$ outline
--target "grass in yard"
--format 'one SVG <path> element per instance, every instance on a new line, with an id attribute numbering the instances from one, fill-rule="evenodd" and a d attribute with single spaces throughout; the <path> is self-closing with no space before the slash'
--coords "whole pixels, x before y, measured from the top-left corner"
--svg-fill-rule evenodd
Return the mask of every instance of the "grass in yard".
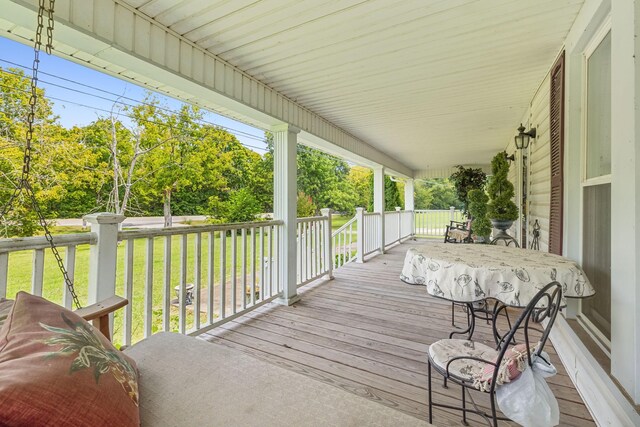
<path id="1" fill-rule="evenodd" d="M 333 214 L 331 220 L 332 218 L 332 230 L 334 231 L 338 229 L 351 219 L 353 218 L 353 215 L 337 215 Z"/>
<path id="2" fill-rule="evenodd" d="M 225 262 L 225 282 L 230 282 L 234 271 L 237 282 L 236 306 L 240 307 L 243 297 L 243 280 L 249 286 L 252 282 L 252 259 L 256 274 L 255 282 L 260 286 L 263 266 L 263 257 L 269 256 L 267 232 L 263 235 L 264 249 L 261 254 L 260 234 L 256 232 L 256 250 L 251 254 L 252 235 L 247 234 L 247 253 L 243 271 L 243 237 L 239 234 L 235 240 L 227 236 L 223 247 L 221 232 L 214 232 L 213 270 L 215 279 L 214 292 L 220 297 L 222 250 L 226 253 Z M 134 240 L 131 270 L 132 282 L 130 309 L 120 311 L 115 315 L 114 332 L 114 343 L 124 343 L 123 316 L 130 312 L 132 343 L 142 339 L 144 335 L 145 298 L 147 282 L 147 238 Z M 199 276 L 202 290 L 207 288 L 209 275 L 209 240 L 211 233 L 201 234 L 200 257 L 196 252 L 196 234 L 188 234 L 186 240 L 185 270 L 182 271 L 181 252 L 183 237 L 179 235 L 171 237 L 170 287 L 168 291 L 170 300 L 176 298 L 174 287 L 179 284 L 183 275 L 186 283 L 196 283 L 196 259 L 200 260 Z M 153 238 L 152 250 L 151 291 L 149 296 L 151 304 L 151 330 L 155 332 L 164 328 L 165 273 L 165 237 Z M 11 298 L 20 290 L 30 292 L 32 287 L 33 250 L 9 253 L 9 262 L 7 296 Z M 45 262 L 43 282 L 43 298 L 62 304 L 64 284 L 52 254 L 47 250 L 45 254 Z M 450 219 L 449 211 L 430 211 L 416 214 L 416 227 L 418 235 L 429 236 L 440 239 Z M 89 256 L 89 245 L 81 245 L 76 248 L 75 287 L 82 304 L 86 305 L 88 288 Z M 335 241 L 334 253 L 338 261 L 342 261 L 355 251 L 357 235 L 355 224 L 349 241 L 348 232 L 340 235 Z M 118 295 L 127 296 L 124 286 L 125 280 L 125 249 L 128 242 L 120 242 L 118 249 L 116 291 Z M 87 232 L 88 228 L 66 226 L 62 227 L 55 226 L 51 229 L 56 234 Z M 178 307 L 170 306 L 169 330 L 177 331 L 179 323 Z M 353 217 L 348 215 L 332 215 L 332 228 L 334 232 Z M 185 319 L 187 331 L 195 326 L 194 312 L 190 306 Z M 232 266 L 233 251 L 238 254 L 236 266 Z M 207 322 L 207 313 L 201 313 L 201 325 Z M 216 302 L 214 317 L 219 315 L 220 303 Z M 61 255 L 66 258 L 66 248 L 60 248 Z M 271 254 L 275 257 L 275 235 Z M 457 213 L 456 220 L 462 220 L 461 214 Z M 227 294 L 227 302 L 232 297 Z M 265 288 L 265 294 L 270 290 Z"/>
<path id="3" fill-rule="evenodd" d="M 130 301 L 132 321 L 132 343 L 142 339 L 144 334 L 144 323 L 146 276 L 146 262 L 147 239 L 136 239 L 133 246 L 132 283 L 132 297 Z M 165 265 L 164 259 L 165 237 L 153 238 L 152 293 L 152 331 L 163 330 L 163 313 Z M 180 283 L 181 275 L 185 275 L 187 283 L 195 283 L 196 234 L 189 234 L 186 241 L 186 271 L 181 272 L 181 254 L 182 236 L 171 236 L 171 272 L 170 299 L 176 299 L 174 287 Z M 33 251 L 23 251 L 9 253 L 9 263 L 7 297 L 11 298 L 20 290 L 31 292 L 32 263 Z M 62 304 L 64 283 L 51 252 L 46 250 L 43 283 L 43 297 L 54 302 Z M 79 245 L 76 250 L 76 261 L 74 285 L 83 306 L 87 303 L 89 256 L 89 245 Z M 126 296 L 124 286 L 126 242 L 120 242 L 118 249 L 116 294 Z M 208 283 L 209 233 L 203 233 L 201 240 L 201 260 L 200 279 L 202 288 L 206 288 Z M 214 290 L 219 296 L 220 286 L 222 245 L 220 233 L 216 231 L 214 239 L 214 267 L 215 283 Z M 238 287 L 236 298 L 238 306 L 242 300 L 242 252 L 243 239 L 240 235 L 235 238 L 235 250 L 238 255 L 238 262 L 235 269 Z M 224 248 L 226 252 L 225 275 L 228 282 L 232 276 L 232 254 L 234 250 L 233 239 L 227 235 Z M 126 311 L 122 309 L 115 315 L 114 330 L 114 343 L 119 344 L 124 342 L 123 317 Z M 253 255 L 258 286 L 261 280 L 261 268 L 260 235 L 256 233 L 256 249 Z M 247 234 L 246 282 L 249 286 L 252 282 L 251 245 L 251 235 Z M 178 330 L 178 311 L 176 307 L 171 307 L 171 330 Z M 191 306 L 187 312 L 186 330 L 194 327 L 194 315 Z M 268 240 L 265 232 L 264 239 L 264 257 L 268 256 Z M 66 248 L 60 248 L 61 256 L 66 257 Z M 201 316 L 201 323 L 206 323 L 206 313 Z M 219 303 L 214 312 L 219 314 Z M 227 302 L 232 297 L 227 294 Z"/>

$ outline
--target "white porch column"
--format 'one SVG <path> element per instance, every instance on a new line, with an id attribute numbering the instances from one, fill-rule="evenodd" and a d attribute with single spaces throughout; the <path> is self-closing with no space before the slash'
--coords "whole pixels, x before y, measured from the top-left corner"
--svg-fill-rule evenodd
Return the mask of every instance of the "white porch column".
<path id="1" fill-rule="evenodd" d="M 324 235 L 323 237 L 324 241 L 324 260 L 327 271 L 327 276 L 330 280 L 334 278 L 333 273 L 334 258 L 333 251 L 332 224 L 332 213 L 330 208 L 324 208 L 320 210 L 322 216 L 326 216 L 327 220 L 325 224 Z"/>
<path id="2" fill-rule="evenodd" d="M 611 1 L 612 30 L 611 35 L 612 48 L 611 59 L 612 85 L 611 122 L 611 208 L 612 214 L 611 237 L 611 373 L 625 389 L 636 404 L 640 404 L 640 309 L 640 193 L 640 63 L 640 40 L 636 37 L 640 32 L 640 0 L 630 1 Z M 629 227 L 619 226 L 621 218 Z"/>
<path id="3" fill-rule="evenodd" d="M 404 211 L 414 211 L 415 207 L 414 202 L 414 180 L 412 179 L 405 180 L 404 193 Z"/>
<path id="4" fill-rule="evenodd" d="M 384 250 L 385 244 L 384 240 L 385 222 L 385 184 L 384 180 L 385 174 L 385 168 L 381 166 L 374 169 L 374 192 L 373 196 L 374 202 L 374 212 L 380 213 L 380 217 L 379 226 L 377 232 L 380 244 L 379 253 L 384 255 Z"/>
<path id="5" fill-rule="evenodd" d="M 123 215 L 118 215 L 110 213 L 96 213 L 82 217 L 85 221 L 91 225 L 91 231 L 97 235 L 97 243 L 90 246 L 89 263 L 88 288 L 88 304 L 93 304 L 106 299 L 115 295 L 117 256 L 118 232 L 119 224 L 123 222 L 125 218 Z"/>
<path id="6" fill-rule="evenodd" d="M 299 129 L 285 124 L 272 128 L 274 139 L 274 219 L 280 220 L 284 222 L 279 238 L 280 253 L 278 259 L 279 276 L 282 281 L 282 295 L 277 301 L 282 304 L 291 305 L 299 300 L 296 283 L 297 275 L 296 255 L 297 183 L 297 171 L 296 158 L 297 136 Z"/>
<path id="7" fill-rule="evenodd" d="M 357 231 L 356 248 L 357 248 L 356 255 L 356 263 L 364 263 L 364 250 L 365 246 L 364 241 L 366 234 L 364 228 L 364 208 L 360 207 L 357 207 L 355 216 L 356 218 Z"/>
<path id="8" fill-rule="evenodd" d="M 413 211 L 413 214 L 411 216 L 411 220 L 412 222 L 410 228 L 412 235 L 415 235 L 415 202 L 414 189 L 415 191 L 414 183 L 414 179 L 408 179 L 405 181 L 404 194 L 404 211 Z"/>

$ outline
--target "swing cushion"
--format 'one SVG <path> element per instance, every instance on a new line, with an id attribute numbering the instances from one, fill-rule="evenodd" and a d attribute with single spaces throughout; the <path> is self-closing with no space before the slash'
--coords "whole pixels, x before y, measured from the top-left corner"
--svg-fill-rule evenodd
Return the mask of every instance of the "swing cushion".
<path id="1" fill-rule="evenodd" d="M 138 391 L 138 372 L 134 361 L 116 349 L 98 330 L 74 313 L 42 298 L 19 292 L 4 324 L 0 329 L 0 400 L 2 408 L 0 412 L 0 425 L 36 425 L 139 426 Z"/>

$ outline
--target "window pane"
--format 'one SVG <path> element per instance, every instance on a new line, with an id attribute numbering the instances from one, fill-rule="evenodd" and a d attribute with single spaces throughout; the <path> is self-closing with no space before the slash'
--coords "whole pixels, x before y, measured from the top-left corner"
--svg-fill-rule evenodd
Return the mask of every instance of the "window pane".
<path id="1" fill-rule="evenodd" d="M 586 178 L 593 178 L 611 173 L 611 35 L 610 31 L 600 44 L 588 59 L 587 82 L 587 121 L 586 138 L 587 142 L 586 151 Z"/>
<path id="2" fill-rule="evenodd" d="M 611 236 L 611 183 L 584 187 L 584 214 L 583 259 L 582 268 L 596 290 L 596 296 L 582 300 L 582 312 L 601 333 L 610 340 L 611 330 Z"/>

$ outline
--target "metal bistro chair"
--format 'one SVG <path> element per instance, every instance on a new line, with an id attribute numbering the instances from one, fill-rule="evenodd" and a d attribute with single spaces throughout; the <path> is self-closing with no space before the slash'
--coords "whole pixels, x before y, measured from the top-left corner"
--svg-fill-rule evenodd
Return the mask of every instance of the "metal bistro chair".
<path id="1" fill-rule="evenodd" d="M 444 243 L 473 243 L 471 225 L 471 220 L 465 222 L 451 221 L 448 226 L 447 224 L 444 239 Z"/>
<path id="2" fill-rule="evenodd" d="M 471 224 L 471 220 L 465 221 L 467 222 L 451 221 L 446 227 L 444 239 L 444 243 L 473 243 Z M 455 311 L 456 303 L 452 301 L 451 310 L 451 323 L 455 328 Z"/>
<path id="3" fill-rule="evenodd" d="M 536 357 L 540 356 L 561 305 L 562 286 L 557 282 L 551 282 L 538 292 L 521 314 L 508 333 L 501 336 L 497 332 L 496 320 L 498 316 L 494 315 L 493 322 L 494 335 L 496 342 L 496 350 L 480 342 L 458 339 L 444 339 L 431 344 L 428 351 L 428 385 L 429 423 L 433 418 L 433 406 L 462 411 L 463 423 L 467 424 L 466 413 L 471 412 L 493 420 L 493 425 L 497 427 L 498 420 L 509 420 L 496 415 L 495 390 L 501 368 L 506 370 L 506 365 L 502 366 L 507 351 L 517 332 L 522 328 L 524 337 L 524 348 L 526 348 L 526 360 L 530 369 Z M 434 403 L 432 396 L 432 367 L 444 377 L 444 385 L 446 389 L 448 380 L 460 385 L 462 389 L 462 407 Z M 491 415 L 481 411 L 474 404 L 474 409 L 466 409 L 466 396 L 467 388 L 489 393 L 490 399 Z M 477 379 L 487 366 L 493 366 L 493 374 L 490 378 L 488 387 Z M 537 331 L 541 334 L 536 346 L 531 346 L 531 331 Z M 546 326 L 542 326 L 541 321 L 548 319 Z M 507 309 L 504 305 L 499 309 Z"/>

